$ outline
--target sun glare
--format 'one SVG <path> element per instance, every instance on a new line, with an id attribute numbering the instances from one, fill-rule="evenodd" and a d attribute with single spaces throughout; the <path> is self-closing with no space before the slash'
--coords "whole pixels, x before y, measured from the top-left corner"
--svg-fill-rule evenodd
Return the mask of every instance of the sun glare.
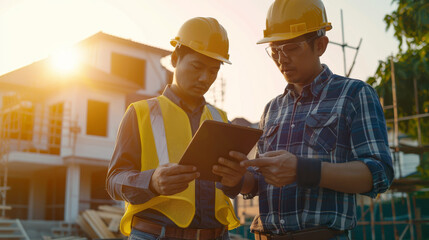
<path id="1" fill-rule="evenodd" d="M 77 50 L 72 48 L 67 48 L 69 49 L 64 49 L 60 51 L 59 51 L 52 55 L 52 62 L 54 69 L 63 72 L 70 72 L 76 68 L 79 59 Z"/>

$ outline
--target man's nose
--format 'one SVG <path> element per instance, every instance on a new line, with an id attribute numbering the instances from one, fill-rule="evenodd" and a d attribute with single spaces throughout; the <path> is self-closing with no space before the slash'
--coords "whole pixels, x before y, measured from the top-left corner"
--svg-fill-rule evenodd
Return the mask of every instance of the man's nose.
<path id="1" fill-rule="evenodd" d="M 291 59 L 289 55 L 283 52 L 281 52 L 280 51 L 279 56 L 277 61 L 279 65 L 286 64 L 291 62 Z"/>

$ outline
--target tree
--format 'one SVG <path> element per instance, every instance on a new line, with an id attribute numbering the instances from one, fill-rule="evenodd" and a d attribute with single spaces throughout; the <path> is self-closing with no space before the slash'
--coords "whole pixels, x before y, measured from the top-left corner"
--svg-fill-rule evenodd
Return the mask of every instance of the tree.
<path id="1" fill-rule="evenodd" d="M 392 3 L 398 3 L 397 9 L 390 14 L 386 15 L 384 19 L 387 25 L 386 30 L 393 28 L 395 37 L 399 40 L 399 53 L 393 57 L 394 62 L 397 96 L 398 113 L 399 117 L 412 115 L 416 114 L 415 98 L 414 93 L 414 78 L 417 83 L 417 91 L 420 113 L 429 113 L 429 2 L 426 0 L 393 0 Z M 368 78 L 367 82 L 374 87 L 379 95 L 384 101 L 384 105 L 392 105 L 391 72 L 391 67 L 389 57 L 384 61 L 380 61 L 379 65 L 373 77 Z M 417 138 L 417 120 L 399 121 L 399 130 L 404 133 L 413 138 Z M 423 144 L 429 144 L 429 117 L 420 119 Z M 429 170 L 425 171 L 422 169 L 429 169 L 429 160 L 426 152 L 426 158 L 421 162 L 420 171 L 424 175 L 429 176 Z M 385 115 L 386 119 L 393 119 L 393 111 L 385 111 Z"/>
<path id="2" fill-rule="evenodd" d="M 399 53 L 394 58 L 397 94 L 398 116 L 408 116 L 416 114 L 415 107 L 413 82 L 416 78 L 418 89 L 418 97 L 420 113 L 429 112 L 429 2 L 426 0 L 392 0 L 398 3 L 398 9 L 385 17 L 384 20 L 387 25 L 386 30 L 393 26 L 394 31 L 394 35 L 399 41 Z M 391 72 L 391 66 L 388 58 L 384 61 L 380 61 L 379 65 L 374 76 L 368 78 L 367 82 L 375 88 L 380 97 L 384 99 L 384 105 L 392 105 Z M 400 130 L 414 138 L 417 138 L 416 121 L 401 121 L 399 125 Z M 429 132 L 429 118 L 421 118 L 422 133 Z M 423 134 L 423 143 L 429 144 L 429 134 Z M 393 118 L 393 111 L 386 111 L 386 119 Z M 405 43 L 408 48 L 404 51 L 402 48 Z"/>

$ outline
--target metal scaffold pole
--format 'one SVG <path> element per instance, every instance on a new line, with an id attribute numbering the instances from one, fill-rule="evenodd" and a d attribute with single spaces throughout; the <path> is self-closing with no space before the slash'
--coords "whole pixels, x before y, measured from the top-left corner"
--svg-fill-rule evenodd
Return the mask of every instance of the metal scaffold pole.
<path id="1" fill-rule="evenodd" d="M 6 199 L 7 195 L 7 192 L 10 188 L 7 181 L 8 177 L 8 165 L 9 147 L 8 134 L 7 129 L 4 128 L 2 123 L 3 119 L 3 113 L 2 115 L 0 111 L 0 124 L 1 128 L 0 135 L 0 207 L 1 213 L 0 218 L 5 218 L 6 216 L 6 212 L 7 210 L 11 210 L 11 207 L 7 205 Z"/>
<path id="2" fill-rule="evenodd" d="M 394 137 L 393 141 L 394 145 L 394 159 L 398 165 L 399 173 L 399 177 L 402 178 L 402 173 L 400 159 L 398 155 L 399 155 L 399 135 L 398 116 L 397 101 L 396 84 L 395 71 L 393 57 L 390 57 L 391 73 L 392 95 L 393 103 L 394 121 Z"/>

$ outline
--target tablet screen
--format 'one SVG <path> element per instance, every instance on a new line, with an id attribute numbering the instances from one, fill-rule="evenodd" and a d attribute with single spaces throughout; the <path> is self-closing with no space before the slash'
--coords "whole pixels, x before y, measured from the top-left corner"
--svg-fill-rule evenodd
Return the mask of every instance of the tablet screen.
<path id="1" fill-rule="evenodd" d="M 200 174 L 199 180 L 221 181 L 221 177 L 212 173 L 212 169 L 213 165 L 218 164 L 219 157 L 223 157 L 229 159 L 229 151 L 235 151 L 243 153 L 247 155 L 255 145 L 262 134 L 262 130 L 226 123 L 210 120 L 205 120 L 195 134 L 178 164 L 196 166 Z"/>

